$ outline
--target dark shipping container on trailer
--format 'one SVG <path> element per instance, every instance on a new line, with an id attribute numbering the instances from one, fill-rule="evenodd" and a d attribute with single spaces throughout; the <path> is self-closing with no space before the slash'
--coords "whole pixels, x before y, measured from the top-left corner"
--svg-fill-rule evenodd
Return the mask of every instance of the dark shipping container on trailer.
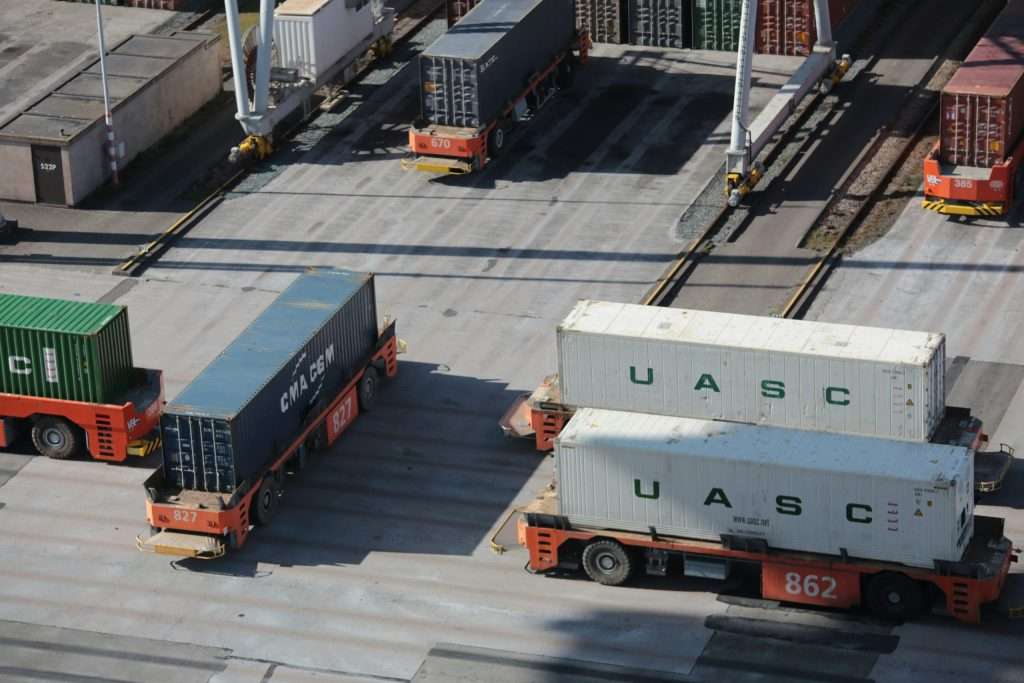
<path id="1" fill-rule="evenodd" d="M 692 26 L 691 11 L 691 0 L 627 0 L 630 42 L 635 45 L 681 49 L 691 47 Z"/>
<path id="2" fill-rule="evenodd" d="M 940 161 L 945 164 L 989 168 L 1002 162 L 1010 155 L 1024 128 L 1024 1 L 1011 0 L 943 89 L 940 98 Z"/>
<path id="3" fill-rule="evenodd" d="M 373 352 L 378 336 L 373 275 L 330 269 L 318 269 L 302 274 L 165 408 L 161 421 L 164 456 L 164 476 L 169 482 L 187 489 L 231 493 L 249 477 L 257 474 L 294 441 L 304 426 L 355 376 Z"/>
<path id="4" fill-rule="evenodd" d="M 576 25 L 578 29 L 588 31 L 592 42 L 618 44 L 626 42 L 625 38 L 628 34 L 627 13 L 625 6 L 625 0 L 575 0 Z"/>
<path id="5" fill-rule="evenodd" d="M 113 403 L 139 379 L 133 365 L 127 309 L 123 306 L 2 294 L 0 303 L 0 392 L 28 396 L 94 403 Z"/>
<path id="6" fill-rule="evenodd" d="M 572 0 L 484 0 L 419 56 L 421 116 L 435 125 L 475 128 L 486 126 L 499 115 L 508 102 L 525 88 L 531 75 L 544 69 L 561 53 L 570 48 L 575 36 L 575 21 Z"/>

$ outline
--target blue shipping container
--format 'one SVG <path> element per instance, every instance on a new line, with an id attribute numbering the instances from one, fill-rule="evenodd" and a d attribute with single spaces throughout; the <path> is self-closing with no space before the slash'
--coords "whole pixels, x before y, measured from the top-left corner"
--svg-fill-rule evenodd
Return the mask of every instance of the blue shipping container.
<path id="1" fill-rule="evenodd" d="M 333 269 L 314 269 L 299 276 L 275 301 L 187 386 L 165 409 L 161 421 L 165 479 L 175 485 L 194 490 L 230 493 L 269 465 L 297 438 L 310 419 L 326 407 L 370 359 L 375 350 L 378 336 L 373 275 Z"/>

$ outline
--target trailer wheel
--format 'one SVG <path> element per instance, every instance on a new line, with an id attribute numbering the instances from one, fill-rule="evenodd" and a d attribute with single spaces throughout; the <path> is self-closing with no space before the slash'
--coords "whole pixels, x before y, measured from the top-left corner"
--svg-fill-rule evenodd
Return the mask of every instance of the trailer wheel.
<path id="1" fill-rule="evenodd" d="M 40 454 L 55 459 L 68 459 L 74 457 L 80 453 L 82 446 L 82 440 L 80 430 L 61 417 L 44 416 L 37 419 L 32 428 L 31 435 L 34 446 Z"/>
<path id="2" fill-rule="evenodd" d="M 616 586 L 624 583 L 631 577 L 633 566 L 629 554 L 621 544 L 614 540 L 604 539 L 591 542 L 584 550 L 582 556 L 582 564 L 587 575 L 594 581 L 603 585 Z"/>
<path id="3" fill-rule="evenodd" d="M 376 399 L 379 376 L 376 370 L 373 366 L 369 366 L 365 370 L 358 384 L 358 397 L 360 410 L 367 413 L 373 409 Z"/>
<path id="4" fill-rule="evenodd" d="M 488 134 L 487 145 L 487 149 L 488 155 L 492 158 L 498 158 L 504 150 L 507 138 L 507 129 L 503 122 L 497 122 Z"/>
<path id="5" fill-rule="evenodd" d="M 255 523 L 261 526 L 265 526 L 269 525 L 275 515 L 279 501 L 279 489 L 273 476 L 268 474 L 264 479 L 253 501 L 253 511 Z"/>
<path id="6" fill-rule="evenodd" d="M 867 588 L 867 600 L 869 608 L 878 617 L 888 620 L 901 621 L 913 618 L 919 615 L 923 609 L 924 599 L 923 592 L 920 585 L 905 575 L 893 572 L 885 572 L 873 576 L 869 581 Z"/>

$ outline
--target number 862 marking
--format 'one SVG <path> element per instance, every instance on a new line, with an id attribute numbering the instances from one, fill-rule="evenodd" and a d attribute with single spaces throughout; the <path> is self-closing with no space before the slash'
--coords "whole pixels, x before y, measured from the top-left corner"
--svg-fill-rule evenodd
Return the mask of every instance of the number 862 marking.
<path id="1" fill-rule="evenodd" d="M 787 572 L 785 576 L 785 591 L 792 595 L 805 595 L 809 597 L 818 597 L 826 599 L 837 599 L 835 593 L 837 586 L 837 582 L 835 578 L 825 575 L 819 576 L 811 574 L 803 576 L 796 572 Z"/>

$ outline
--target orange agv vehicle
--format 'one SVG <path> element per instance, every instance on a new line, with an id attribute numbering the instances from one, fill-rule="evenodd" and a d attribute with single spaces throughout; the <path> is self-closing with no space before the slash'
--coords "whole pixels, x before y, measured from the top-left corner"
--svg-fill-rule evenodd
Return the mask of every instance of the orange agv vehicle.
<path id="1" fill-rule="evenodd" d="M 408 135 L 412 156 L 402 161 L 403 168 L 441 174 L 465 174 L 483 168 L 490 159 L 498 157 L 506 146 L 509 132 L 517 123 L 529 120 L 556 93 L 572 85 L 577 65 L 586 61 L 591 43 L 587 32 L 576 30 L 573 5 L 559 0 L 531 0 L 521 3 L 479 3 L 419 56 L 420 117 L 415 121 Z"/>
<path id="2" fill-rule="evenodd" d="M 1014 203 L 1018 169 L 1024 149 L 1024 53 L 1024 2 L 1011 0 L 982 39 L 943 89 L 940 98 L 940 140 L 924 161 L 924 208 L 948 215 L 972 217 L 1004 215 Z"/>

